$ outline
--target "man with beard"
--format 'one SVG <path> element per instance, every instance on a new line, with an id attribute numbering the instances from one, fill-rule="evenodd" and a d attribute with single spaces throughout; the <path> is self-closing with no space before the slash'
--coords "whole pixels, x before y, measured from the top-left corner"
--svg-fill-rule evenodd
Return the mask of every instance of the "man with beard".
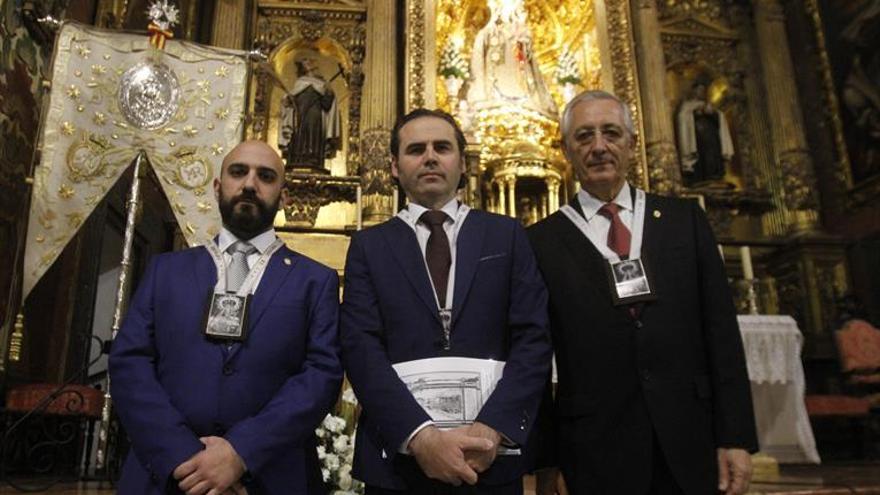
<path id="1" fill-rule="evenodd" d="M 117 489 L 124 494 L 325 493 L 317 457 L 314 431 L 336 400 L 342 376 L 337 338 L 338 282 L 336 272 L 286 248 L 271 227 L 280 202 L 287 200 L 282 161 L 272 148 L 256 140 L 238 144 L 225 158 L 214 188 L 223 220 L 222 232 L 209 245 L 156 256 L 149 264 L 111 351 L 110 368 L 118 414 L 131 440 L 132 452 L 125 464 Z"/>

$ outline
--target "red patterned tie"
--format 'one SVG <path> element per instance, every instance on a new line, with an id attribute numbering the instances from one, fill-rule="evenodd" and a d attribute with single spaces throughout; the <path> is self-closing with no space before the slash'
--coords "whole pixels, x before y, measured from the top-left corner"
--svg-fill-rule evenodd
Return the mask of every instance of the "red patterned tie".
<path id="1" fill-rule="evenodd" d="M 444 221 L 449 218 L 447 214 L 440 210 L 428 210 L 421 215 L 419 221 L 427 225 L 431 231 L 426 248 L 426 261 L 429 269 L 440 307 L 445 309 L 445 302 L 449 272 L 451 263 L 451 253 L 448 238 L 443 228 Z"/>
<path id="2" fill-rule="evenodd" d="M 611 223 L 607 238 L 607 246 L 622 259 L 628 258 L 630 249 L 631 235 L 630 231 L 623 223 L 618 214 L 621 207 L 614 203 L 605 203 L 598 211 L 599 214 L 609 219 Z"/>

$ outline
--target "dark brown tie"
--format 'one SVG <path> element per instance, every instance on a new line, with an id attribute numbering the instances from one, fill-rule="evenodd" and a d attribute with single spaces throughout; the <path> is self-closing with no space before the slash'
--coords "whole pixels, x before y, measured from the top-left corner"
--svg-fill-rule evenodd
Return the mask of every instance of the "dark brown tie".
<path id="1" fill-rule="evenodd" d="M 614 203 L 606 203 L 598 210 L 598 214 L 602 215 L 610 220 L 611 224 L 609 228 L 607 239 L 607 246 L 622 259 L 627 259 L 630 251 L 631 234 L 629 230 L 623 223 L 618 214 L 621 207 Z"/>
<path id="2" fill-rule="evenodd" d="M 428 210 L 421 215 L 419 221 L 427 225 L 431 232 L 427 242 L 425 256 L 440 308 L 445 308 L 448 277 L 451 263 L 451 253 L 448 238 L 443 227 L 444 222 L 449 218 L 447 214 L 439 210 Z"/>

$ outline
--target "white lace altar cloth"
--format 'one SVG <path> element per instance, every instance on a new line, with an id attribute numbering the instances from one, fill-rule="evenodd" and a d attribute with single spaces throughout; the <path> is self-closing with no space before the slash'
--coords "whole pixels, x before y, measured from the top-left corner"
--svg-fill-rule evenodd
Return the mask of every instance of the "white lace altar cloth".
<path id="1" fill-rule="evenodd" d="M 805 380 L 801 358 L 802 336 L 794 319 L 787 315 L 738 315 L 738 321 L 742 337 L 751 387 L 760 448 L 762 452 L 775 458 L 781 463 L 821 463 L 804 403 Z"/>

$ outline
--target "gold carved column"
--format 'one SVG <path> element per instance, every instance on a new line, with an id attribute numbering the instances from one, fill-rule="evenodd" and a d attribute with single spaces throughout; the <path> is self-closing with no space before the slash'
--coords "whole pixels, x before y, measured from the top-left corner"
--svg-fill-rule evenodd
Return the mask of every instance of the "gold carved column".
<path id="1" fill-rule="evenodd" d="M 792 62 L 787 39 L 783 6 L 779 0 L 760 0 L 754 2 L 756 34 L 765 84 L 768 121 L 773 142 L 773 162 L 781 179 L 781 190 L 773 191 L 781 198 L 780 213 L 789 232 L 814 231 L 818 225 L 816 183 L 812 160 L 808 152 Z"/>
<path id="2" fill-rule="evenodd" d="M 515 218 L 517 217 L 516 196 L 516 183 L 517 177 L 514 175 L 507 177 L 508 206 L 509 204 L 508 216 Z"/>
<path id="3" fill-rule="evenodd" d="M 681 179 L 674 139 L 673 118 L 666 97 L 665 82 L 666 68 L 657 9 L 655 0 L 633 0 L 632 7 L 633 23 L 642 108 L 642 113 L 649 183 L 651 191 L 660 194 L 672 194 L 680 188 Z"/>
<path id="4" fill-rule="evenodd" d="M 497 198 L 498 200 L 496 213 L 503 215 L 507 215 L 506 198 L 506 181 L 500 178 L 496 180 L 498 187 L 498 194 Z"/>
<path id="5" fill-rule="evenodd" d="M 549 177 L 546 179 L 547 191 L 547 211 L 545 216 L 556 212 L 559 208 L 559 191 L 560 181 L 553 177 Z"/>
<path id="6" fill-rule="evenodd" d="M 365 79 L 361 109 L 361 171 L 364 187 L 364 221 L 371 225 L 388 219 L 393 215 L 392 192 L 394 186 L 390 172 L 390 159 L 389 144 L 391 132 L 396 116 L 397 81 L 396 76 L 397 61 L 396 10 L 394 0 L 367 0 Z"/>

